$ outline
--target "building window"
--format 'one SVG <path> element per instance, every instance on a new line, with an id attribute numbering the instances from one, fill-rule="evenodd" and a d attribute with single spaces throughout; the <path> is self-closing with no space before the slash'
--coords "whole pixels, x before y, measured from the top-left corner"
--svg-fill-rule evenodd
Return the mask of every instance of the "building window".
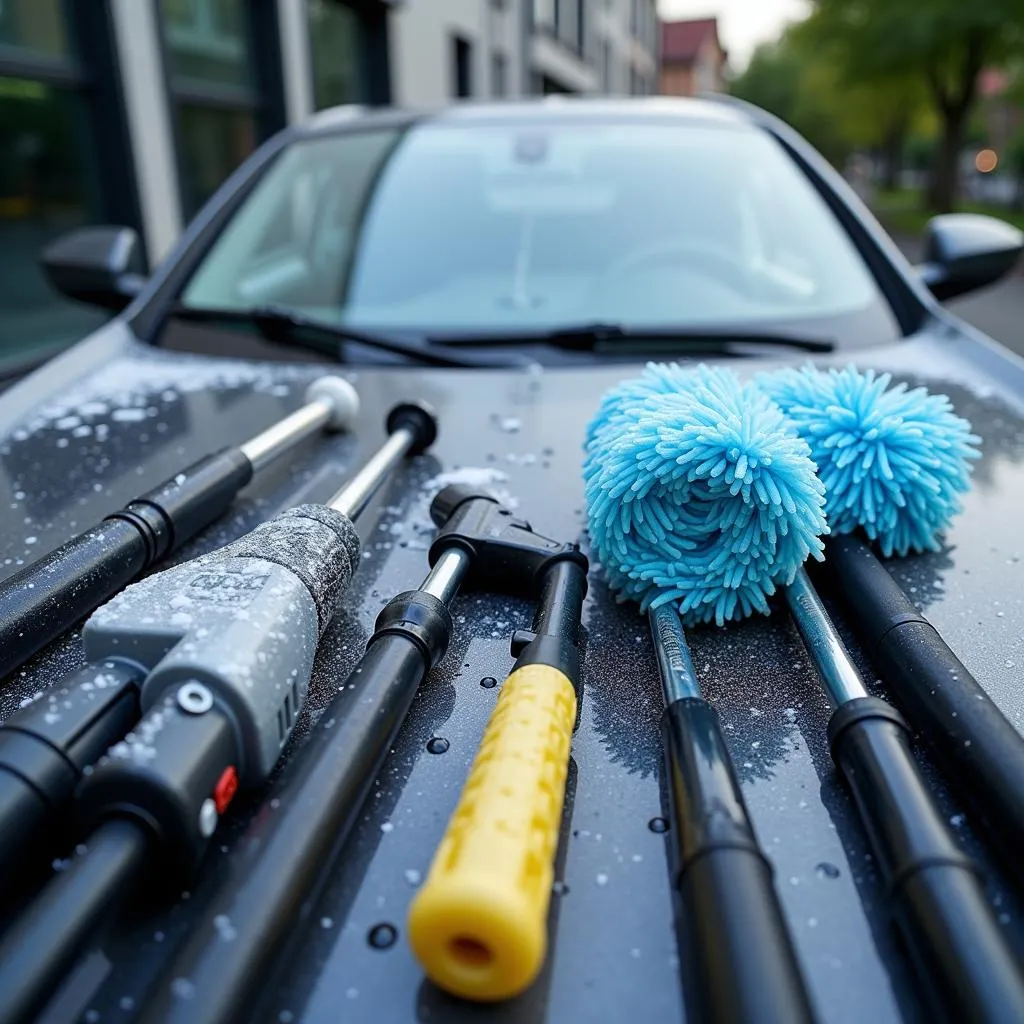
<path id="1" fill-rule="evenodd" d="M 187 217 L 193 216 L 222 182 L 253 150 L 257 142 L 257 97 L 252 43 L 244 0 L 160 0 L 164 45 L 175 112 L 183 209 Z"/>
<path id="2" fill-rule="evenodd" d="M 601 66 L 602 82 L 604 91 L 609 94 L 613 92 L 612 71 L 612 51 L 610 41 L 605 37 L 601 43 Z"/>
<path id="3" fill-rule="evenodd" d="M 350 8 L 328 0 L 307 0 L 307 12 L 314 87 L 314 98 L 316 109 L 360 102 L 364 97 L 361 79 L 360 54 L 360 26 L 358 14 Z"/>
<path id="4" fill-rule="evenodd" d="M 111 65 L 113 44 L 100 4 L 66 4 L 58 0 L 4 0 L 0 9 L 0 185 L 0 367 L 28 363 L 100 325 L 109 315 L 64 300 L 51 288 L 39 265 L 39 251 L 54 238 L 78 227 L 106 221 L 139 227 L 134 178 L 120 99 Z"/>
<path id="5" fill-rule="evenodd" d="M 452 45 L 453 95 L 458 98 L 467 98 L 472 96 L 472 46 L 469 41 L 459 36 L 452 36 Z"/>
<path id="6" fill-rule="evenodd" d="M 503 97 L 508 95 L 507 68 L 507 57 L 503 52 L 495 51 L 492 56 L 491 90 L 493 97 Z"/>

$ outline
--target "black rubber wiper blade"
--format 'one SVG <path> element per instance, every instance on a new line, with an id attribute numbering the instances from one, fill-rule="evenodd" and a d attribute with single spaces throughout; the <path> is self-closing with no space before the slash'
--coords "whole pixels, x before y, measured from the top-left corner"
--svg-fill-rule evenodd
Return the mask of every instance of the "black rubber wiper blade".
<path id="1" fill-rule="evenodd" d="M 528 361 L 524 358 L 517 359 L 485 353 L 455 353 L 436 347 L 425 337 L 418 341 L 407 341 L 309 317 L 281 307 L 271 306 L 244 308 L 194 307 L 178 303 L 169 312 L 174 317 L 201 323 L 254 326 L 261 335 L 271 341 L 305 348 L 340 360 L 344 357 L 343 344 L 350 342 L 398 355 L 424 365 L 467 368 L 515 368 L 525 366 Z"/>
<path id="2" fill-rule="evenodd" d="M 630 345 L 643 342 L 654 342 L 682 350 L 717 350 L 732 344 L 745 344 L 795 348 L 814 353 L 828 353 L 835 349 L 834 341 L 778 332 L 710 327 L 632 326 L 610 323 L 589 323 L 538 331 L 516 331 L 487 333 L 473 332 L 446 335 L 430 334 L 429 341 L 435 344 L 452 346 L 473 345 L 496 347 L 514 346 L 532 343 L 548 345 L 565 350 L 587 352 L 619 350 L 623 344 Z"/>

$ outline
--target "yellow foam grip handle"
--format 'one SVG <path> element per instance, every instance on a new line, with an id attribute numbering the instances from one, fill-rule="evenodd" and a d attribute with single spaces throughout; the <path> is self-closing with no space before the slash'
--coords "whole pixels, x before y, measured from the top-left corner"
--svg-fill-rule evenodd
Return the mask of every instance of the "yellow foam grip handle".
<path id="1" fill-rule="evenodd" d="M 465 998 L 486 1001 L 504 999 L 523 991 L 539 973 L 546 951 L 546 928 L 576 705 L 575 689 L 565 674 L 547 665 L 527 665 L 513 672 L 505 682 L 460 799 L 425 882 L 411 906 L 408 935 L 414 952 L 430 979 L 445 990 Z"/>

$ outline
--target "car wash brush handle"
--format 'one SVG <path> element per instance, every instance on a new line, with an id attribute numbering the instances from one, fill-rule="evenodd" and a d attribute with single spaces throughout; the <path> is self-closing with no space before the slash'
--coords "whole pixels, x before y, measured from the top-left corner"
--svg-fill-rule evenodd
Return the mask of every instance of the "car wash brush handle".
<path id="1" fill-rule="evenodd" d="M 303 505 L 274 518 L 224 549 L 149 577 L 124 591 L 89 619 L 83 632 L 87 656 L 98 659 L 118 656 L 153 665 L 142 688 L 143 719 L 84 776 L 76 798 L 88 849 L 57 875 L 8 931 L 0 945 L 0 1021 L 15 1021 L 37 1012 L 94 929 L 130 893 L 145 867 L 167 887 L 184 886 L 196 871 L 220 817 L 238 789 L 258 786 L 267 778 L 289 736 L 306 695 L 318 641 L 360 560 L 358 535 L 352 523 L 403 456 L 432 444 L 437 427 L 430 411 L 406 403 L 390 412 L 388 441 L 327 505 Z M 96 863 L 97 847 L 112 861 L 109 870 Z M 96 902 L 95 890 L 107 891 L 106 899 Z"/>
<path id="2" fill-rule="evenodd" d="M 773 881 L 773 868 L 756 840 L 715 709 L 701 696 L 678 613 L 672 606 L 664 605 L 648 613 L 666 705 L 662 729 L 672 827 L 668 830 L 673 886 L 680 898 L 680 962 L 688 1019 L 712 1022 L 744 1021 L 750 1024 L 808 1024 L 814 1017 Z"/>
<path id="3" fill-rule="evenodd" d="M 935 751 L 951 783 L 976 813 L 987 833 L 1001 848 L 1007 867 L 1021 877 L 1021 852 L 1024 848 L 1024 740 L 926 618 L 919 612 L 865 542 L 854 536 L 841 536 L 827 541 L 825 571 L 833 577 L 844 600 L 844 609 L 886 684 L 908 718 Z"/>
<path id="4" fill-rule="evenodd" d="M 887 904 L 896 928 L 905 943 L 923 997 L 931 1000 L 935 1013 L 942 1018 L 1007 1023 L 1024 1020 L 1024 981 L 985 898 L 976 864 L 960 850 L 926 786 L 911 753 L 909 729 L 898 713 L 882 700 L 870 697 L 803 569 L 786 591 L 789 606 L 834 710 L 828 726 L 832 758 L 850 790 L 887 889 Z"/>
<path id="5" fill-rule="evenodd" d="M 321 377 L 307 390 L 307 404 L 239 447 L 228 448 L 204 458 L 106 518 L 98 524 L 0 583 L 0 677 L 9 673 L 69 627 L 220 517 L 251 479 L 253 474 L 320 429 L 343 430 L 352 426 L 358 411 L 358 396 L 350 384 L 338 377 Z"/>
<path id="6" fill-rule="evenodd" d="M 503 686 L 460 799 L 409 916 L 409 939 L 430 980 L 458 996 L 484 1001 L 504 999 L 521 992 L 533 981 L 545 960 L 547 923 L 572 734 L 577 714 L 580 667 L 579 640 L 581 610 L 586 588 L 586 560 L 576 552 L 549 565 L 541 580 L 541 596 L 532 632 L 519 631 L 512 641 L 516 664 Z"/>

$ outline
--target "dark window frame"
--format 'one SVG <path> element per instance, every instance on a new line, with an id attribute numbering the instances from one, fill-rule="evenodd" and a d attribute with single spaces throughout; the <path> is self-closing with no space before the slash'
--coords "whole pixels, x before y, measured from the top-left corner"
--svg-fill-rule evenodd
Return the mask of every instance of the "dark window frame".
<path id="1" fill-rule="evenodd" d="M 457 32 L 452 32 L 449 36 L 450 40 L 451 70 L 451 94 L 454 99 L 469 99 L 473 97 L 473 41 Z"/>

